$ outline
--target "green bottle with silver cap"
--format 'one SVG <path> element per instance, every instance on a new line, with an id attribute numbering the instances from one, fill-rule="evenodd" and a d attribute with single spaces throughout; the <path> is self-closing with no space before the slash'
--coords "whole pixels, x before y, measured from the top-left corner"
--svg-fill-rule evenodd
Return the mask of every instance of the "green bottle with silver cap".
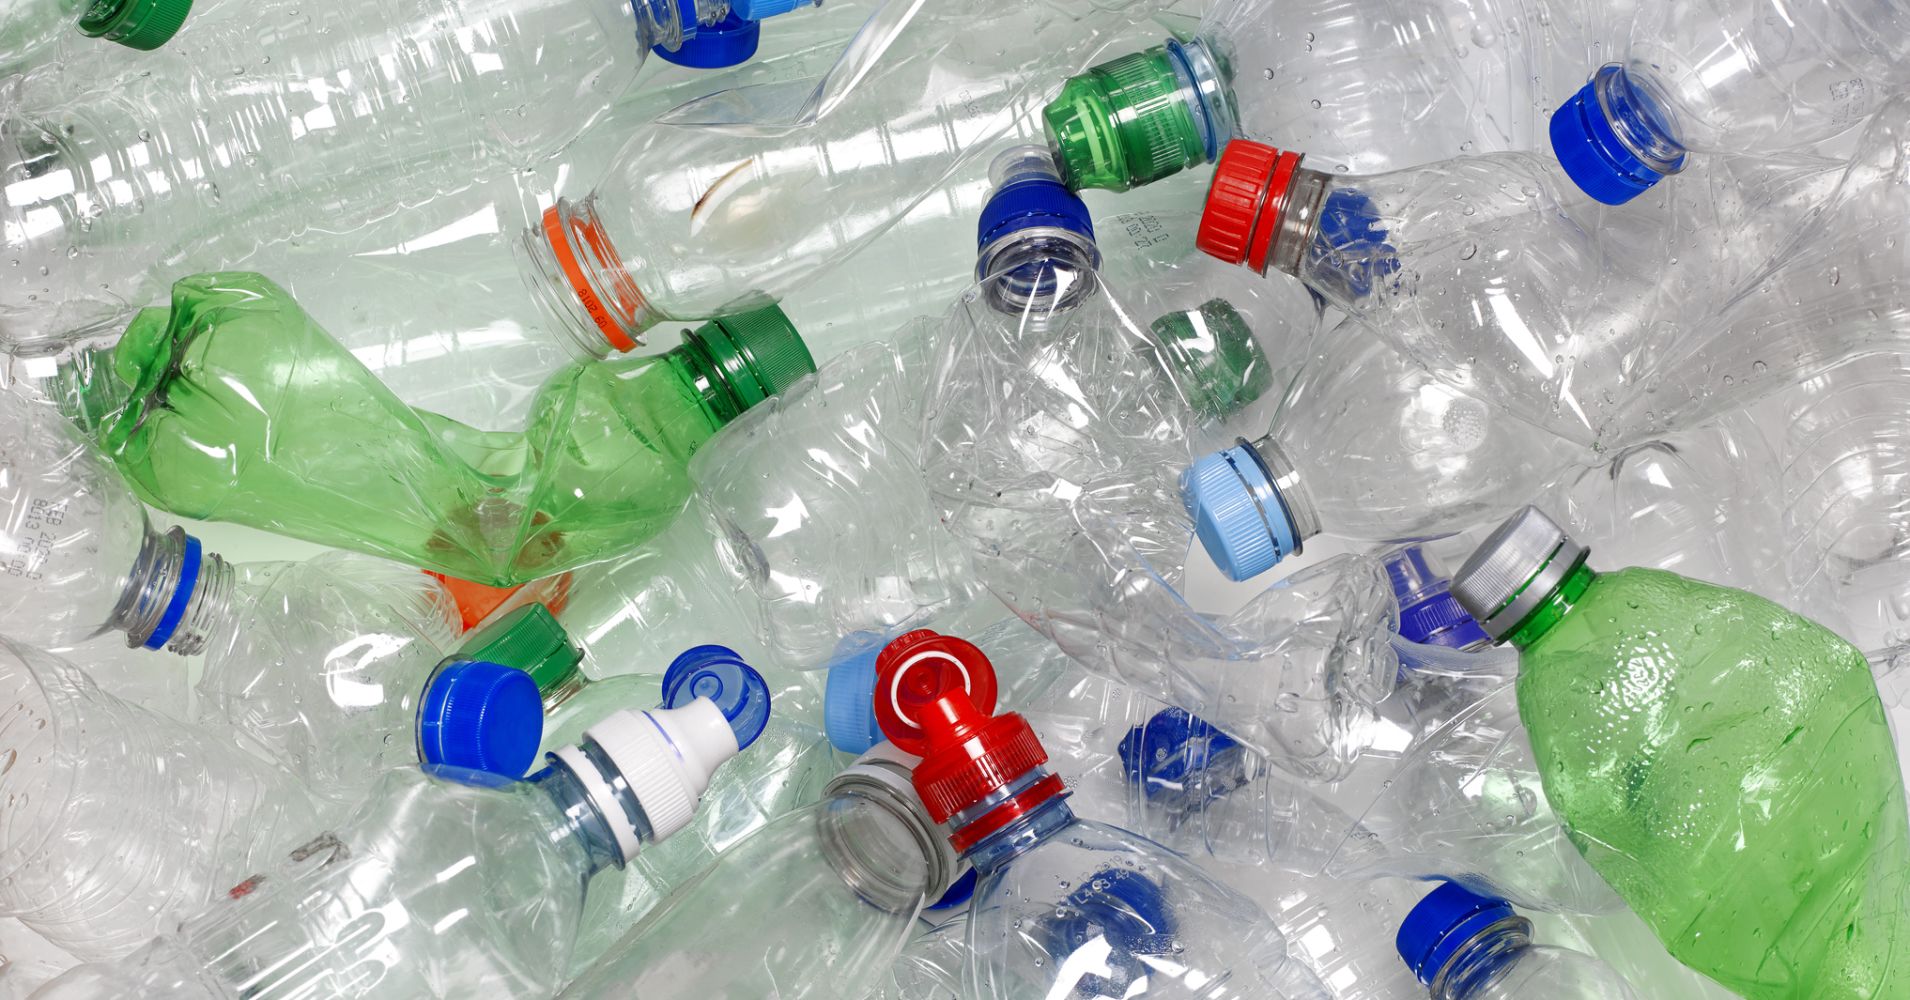
<path id="1" fill-rule="evenodd" d="M 484 432 L 403 404 L 356 358 L 310 319 L 289 294 L 261 275 L 241 272 L 193 276 L 175 285 L 171 307 L 141 310 L 111 353 L 110 364 L 85 366 L 84 413 L 96 438 L 146 502 L 182 516 L 239 523 L 323 544 L 375 554 L 486 585 L 514 585 L 629 551 L 669 525 L 692 494 L 686 468 L 691 455 L 734 417 L 815 370 L 807 346 L 774 305 L 717 319 L 685 332 L 678 348 L 649 356 L 577 363 L 554 374 L 539 390 L 523 432 Z"/>
<path id="2" fill-rule="evenodd" d="M 1581 853 L 1658 935 L 1674 957 L 1750 1000 L 1878 998 L 1910 995 L 1910 856 L 1902 779 L 1878 694 L 1863 653 L 1824 627 L 1755 595 L 1644 567 L 1597 573 L 1587 565 L 1588 550 L 1535 508 L 1527 507 L 1502 524 L 1458 571 L 1451 591 L 1492 637 L 1519 649 L 1518 700 L 1549 799 Z"/>

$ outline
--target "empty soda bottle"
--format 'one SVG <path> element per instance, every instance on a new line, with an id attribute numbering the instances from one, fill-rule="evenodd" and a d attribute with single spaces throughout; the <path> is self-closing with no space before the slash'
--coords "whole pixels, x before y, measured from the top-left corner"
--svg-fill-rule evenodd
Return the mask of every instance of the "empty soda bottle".
<path id="1" fill-rule="evenodd" d="M 1579 952 L 1532 943 L 1533 926 L 1506 901 L 1474 893 L 1458 883 L 1444 882 L 1423 897 L 1399 924 L 1396 941 L 1399 957 L 1410 966 L 1433 1000 L 1513 1000 L 1519 998 L 1553 997 L 1563 1000 L 1635 1000 L 1629 984 L 1602 961 Z"/>
<path id="2" fill-rule="evenodd" d="M 9 804 L 5 839 L 0 842 L 0 908 L 73 956 L 88 960 L 120 957 L 213 897 L 233 872 L 250 870 L 279 848 L 279 842 L 313 822 L 314 807 L 294 777 L 264 762 L 262 750 L 231 730 L 186 725 L 102 693 L 83 672 L 61 659 L 0 638 L 0 703 L 0 756 L 11 763 L 0 777 Z"/>
<path id="3" fill-rule="evenodd" d="M 1504 522 L 1458 571 L 1452 590 L 1490 635 L 1519 649 L 1518 699 L 1549 799 L 1589 864 L 1652 926 L 1674 957 L 1747 998 L 1888 996 L 1896 992 L 1910 938 L 1905 919 L 1906 822 L 1901 777 L 1869 664 L 1858 650 L 1820 625 L 1753 595 L 1646 568 L 1596 573 L 1586 563 L 1588 551 L 1533 507 Z"/>
<path id="4" fill-rule="evenodd" d="M 140 950 L 112 965 L 80 966 L 34 994 L 43 999 L 135 996 L 217 997 L 255 990 L 351 997 L 454 998 L 480 994 L 549 997 L 564 983 L 588 888 L 596 874 L 627 862 L 688 824 L 709 775 L 747 743 L 712 702 L 698 697 L 680 708 L 614 713 L 592 725 L 583 741 L 549 755 L 547 766 L 522 782 L 453 768 L 392 771 L 351 819 L 296 846 L 279 867 L 245 878 L 210 906 L 163 932 Z"/>
<path id="5" fill-rule="evenodd" d="M 967 938 L 971 958 L 965 982 L 969 995 L 988 998 L 1030 995 L 1326 997 L 1326 989 L 1288 953 L 1287 944 L 1266 913 L 1174 852 L 1128 831 L 1076 818 L 1067 805 L 1068 789 L 1044 767 L 1048 757 L 1025 720 L 1012 713 L 993 717 L 994 668 L 978 648 L 962 640 L 923 630 L 906 634 L 889 645 L 880 657 L 877 708 L 884 732 L 903 750 L 924 752 L 912 780 L 933 817 L 949 824 L 949 842 L 980 873 Z"/>
<path id="6" fill-rule="evenodd" d="M 188 278 L 176 285 L 173 308 L 142 311 L 112 353 L 113 372 L 96 374 L 91 395 L 114 398 L 95 436 L 145 500 L 182 516 L 235 522 L 391 558 L 483 584 L 514 585 L 626 551 L 667 526 L 689 497 L 688 457 L 729 420 L 814 369 L 803 340 L 773 307 L 707 323 L 669 353 L 564 369 L 545 383 L 524 433 L 483 433 L 405 406 L 275 285 L 256 274 L 234 273 Z"/>

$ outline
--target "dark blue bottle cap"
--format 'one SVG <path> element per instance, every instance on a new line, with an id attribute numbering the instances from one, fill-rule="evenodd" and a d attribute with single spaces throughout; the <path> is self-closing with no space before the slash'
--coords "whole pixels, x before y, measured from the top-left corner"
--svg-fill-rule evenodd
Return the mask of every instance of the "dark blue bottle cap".
<path id="1" fill-rule="evenodd" d="M 1150 797 L 1183 791 L 1190 778 L 1237 756 L 1242 747 L 1238 742 L 1202 719 L 1179 708 L 1168 708 L 1157 713 L 1144 723 L 1131 729 L 1120 742 L 1118 752 L 1127 779 L 1141 782 L 1145 794 Z"/>
<path id="2" fill-rule="evenodd" d="M 534 762 L 543 733 L 543 704 L 536 682 L 523 670 L 481 660 L 456 660 L 440 668 L 430 680 L 420 702 L 417 720 L 417 740 L 421 762 L 487 772 L 511 778 L 522 777 Z"/>
<path id="3" fill-rule="evenodd" d="M 1385 566 L 1399 606 L 1398 635 L 1411 642 L 1462 649 L 1490 642 L 1490 636 L 1450 593 L 1450 580 L 1417 544 L 1396 551 L 1385 559 Z"/>
<path id="4" fill-rule="evenodd" d="M 1321 208 L 1317 228 L 1317 244 L 1332 250 L 1334 265 L 1329 273 L 1343 288 L 1343 293 L 1352 300 L 1370 295 L 1375 283 L 1399 271 L 1398 251 L 1388 243 L 1388 232 L 1370 196 L 1357 188 L 1336 186 L 1329 193 Z"/>
<path id="5" fill-rule="evenodd" d="M 971 867 L 966 869 L 962 875 L 956 879 L 938 900 L 925 909 L 936 911 L 947 910 L 965 904 L 973 897 L 978 880 L 978 873 Z"/>
<path id="6" fill-rule="evenodd" d="M 735 734 L 739 750 L 746 749 L 765 731 L 771 710 L 771 697 L 766 680 L 733 650 L 724 646 L 711 644 L 694 647 L 677 656 L 665 672 L 662 688 L 663 708 L 680 708 L 699 697 L 710 699 L 722 712 Z"/>
<path id="7" fill-rule="evenodd" d="M 849 634 L 838 642 L 829 665 L 824 704 L 824 730 L 832 746 L 842 752 L 860 755 L 885 739 L 877 721 L 874 708 L 874 692 L 876 684 L 876 660 L 889 638 L 880 633 L 864 630 Z"/>
<path id="8" fill-rule="evenodd" d="M 1109 949 L 1104 961 L 1106 975 L 1089 974 L 1075 985 L 1080 994 L 1094 996 L 1128 996 L 1146 992 L 1144 982 L 1152 966 L 1148 957 L 1172 957 L 1180 943 L 1176 939 L 1177 921 L 1162 886 L 1134 869 L 1111 866 L 1096 870 L 1071 891 L 1052 917 L 1044 918 L 1039 939 L 1057 963 L 1100 938 Z"/>
<path id="9" fill-rule="evenodd" d="M 1585 86 L 1553 113 L 1548 127 L 1555 156 L 1566 174 L 1591 198 L 1608 205 L 1619 205 L 1631 200 L 1683 166 L 1685 155 L 1671 142 L 1668 118 L 1654 100 L 1641 89 L 1626 84 L 1623 67 L 1609 65 L 1601 68 Z M 1656 165 L 1642 158 L 1620 137 L 1621 130 L 1637 142 L 1651 142 L 1664 146 L 1669 158 Z"/>
<path id="10" fill-rule="evenodd" d="M 977 242 L 978 251 L 985 250 L 1003 238 L 1030 228 L 1055 228 L 1078 234 L 1092 241 L 1094 234 L 1090 214 L 1084 202 L 1054 175 L 1029 172 L 1018 175 L 992 193 L 980 212 Z"/>
<path id="11" fill-rule="evenodd" d="M 685 37 L 679 48 L 672 50 L 659 46 L 652 48 L 656 55 L 665 61 L 688 68 L 709 69 L 727 68 L 746 62 L 756 54 L 760 40 L 760 22 L 740 18 L 732 13 L 716 24 L 697 26 L 692 36 L 686 24 Z"/>
<path id="12" fill-rule="evenodd" d="M 1396 936 L 1396 950 L 1421 983 L 1429 985 L 1457 951 L 1484 929 L 1516 915 L 1512 906 L 1503 899 L 1479 895 L 1454 882 L 1444 882 L 1421 900 L 1403 920 Z"/>

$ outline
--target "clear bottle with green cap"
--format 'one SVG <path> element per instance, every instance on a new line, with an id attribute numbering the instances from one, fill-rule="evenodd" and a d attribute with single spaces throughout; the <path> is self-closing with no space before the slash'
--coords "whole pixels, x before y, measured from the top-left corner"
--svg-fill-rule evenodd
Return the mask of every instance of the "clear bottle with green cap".
<path id="1" fill-rule="evenodd" d="M 279 843 L 286 853 L 275 867 L 236 868 L 226 875 L 236 881 L 193 914 L 165 926 L 143 947 L 115 963 L 80 966 L 35 993 L 42 1000 L 131 997 L 322 996 L 353 1000 L 460 1000 L 477 996 L 550 997 L 565 983 L 588 896 L 603 873 L 619 868 L 687 826 L 713 771 L 748 746 L 750 738 L 709 698 L 693 697 L 679 707 L 615 712 L 591 725 L 579 742 L 549 754 L 542 769 L 524 780 L 442 766 L 391 771 L 346 822 Z"/>
<path id="2" fill-rule="evenodd" d="M 667 353 L 604 363 L 583 361 L 557 373 L 541 388 L 525 431 L 484 433 L 405 406 L 272 282 L 252 273 L 189 277 L 176 285 L 172 308 L 141 311 L 111 353 L 111 371 L 98 370 L 67 403 L 95 417 L 94 435 L 144 499 L 163 509 L 198 519 L 231 521 L 394 559 L 479 583 L 513 585 L 630 550 L 669 524 L 689 497 L 688 457 L 727 422 L 814 369 L 805 345 L 774 306 L 728 317 L 685 332 L 683 344 Z"/>
<path id="3" fill-rule="evenodd" d="M 1069 79 L 1042 111 L 1050 142 L 1071 186 L 1125 191 L 1214 160 L 1234 136 L 1301 145 L 1340 170 L 1372 173 L 1470 153 L 1533 148 L 1542 140 L 1540 109 L 1552 106 L 1581 82 L 1584 66 L 1568 56 L 1585 45 L 1577 14 L 1558 5 L 1441 2 L 1404 7 L 1349 0 L 1312 0 L 1298 5 L 1256 0 L 1225 0 L 1208 9 L 1198 25 L 1148 49 L 1119 56 Z"/>
<path id="4" fill-rule="evenodd" d="M 1651 569 L 1591 570 L 1586 549 L 1535 508 L 1525 508 L 1496 529 L 1458 572 L 1452 590 L 1490 635 L 1519 649 L 1518 697 L 1549 799 L 1581 853 L 1683 963 L 1750 1000 L 1798 997 L 1870 998 L 1901 995 L 1910 943 L 1910 842 L 1901 774 L 1870 666 L 1861 652 L 1824 627 L 1757 596 Z"/>

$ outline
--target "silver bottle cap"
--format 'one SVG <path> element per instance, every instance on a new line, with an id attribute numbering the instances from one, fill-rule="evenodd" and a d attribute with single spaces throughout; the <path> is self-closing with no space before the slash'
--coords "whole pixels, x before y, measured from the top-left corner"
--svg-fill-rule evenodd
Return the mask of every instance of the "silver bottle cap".
<path id="1" fill-rule="evenodd" d="M 1510 633 L 1551 594 L 1583 557 L 1587 549 L 1569 537 L 1560 526 L 1535 507 L 1527 506 L 1503 522 L 1471 555 L 1453 578 L 1450 592 L 1495 641 Z"/>

